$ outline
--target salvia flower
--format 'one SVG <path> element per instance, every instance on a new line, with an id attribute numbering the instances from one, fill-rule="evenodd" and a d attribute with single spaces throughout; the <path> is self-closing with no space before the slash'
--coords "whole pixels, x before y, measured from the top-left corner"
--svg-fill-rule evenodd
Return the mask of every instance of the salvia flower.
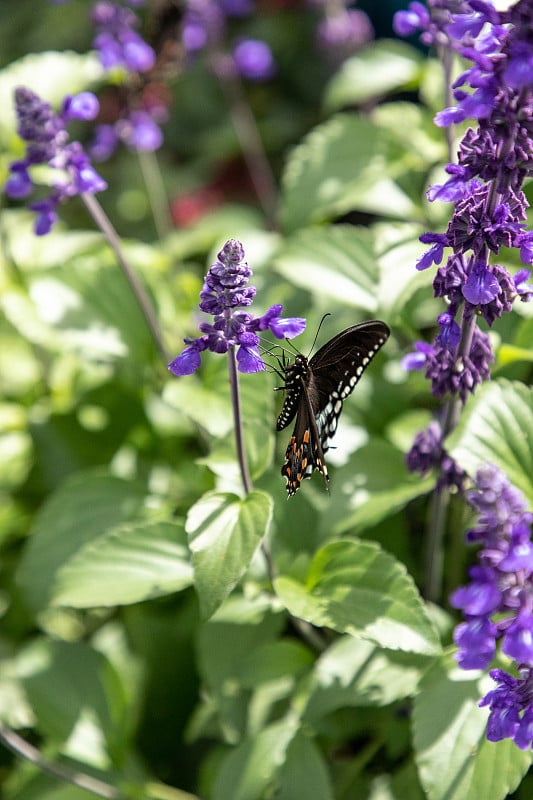
<path id="1" fill-rule="evenodd" d="M 96 34 L 93 44 L 105 69 L 121 68 L 130 73 L 140 73 L 148 71 L 154 66 L 156 58 L 154 50 L 144 40 L 136 30 L 139 24 L 138 16 L 131 9 L 109 0 L 99 0 L 94 5 L 92 11 L 92 21 L 96 29 Z"/>
<path id="2" fill-rule="evenodd" d="M 475 566 L 470 569 L 468 585 L 458 588 L 449 599 L 454 607 L 462 609 L 464 620 L 455 630 L 454 639 L 458 647 L 456 658 L 463 669 L 484 669 L 490 664 L 500 643 L 501 651 L 515 662 L 519 675 L 518 679 L 499 669 L 489 672 L 498 685 L 479 702 L 490 707 L 486 738 L 493 741 L 511 737 L 520 748 L 527 749 L 533 744 L 533 543 L 530 538 L 533 517 L 521 492 L 511 485 L 506 476 L 494 466 L 486 465 L 477 472 L 473 489 L 466 496 L 477 513 L 476 525 L 467 532 L 467 540 L 481 545 Z"/>
<path id="3" fill-rule="evenodd" d="M 236 240 L 228 240 L 219 253 L 216 261 L 208 270 L 200 296 L 200 310 L 213 316 L 213 321 L 200 323 L 201 337 L 184 339 L 187 346 L 178 357 L 168 364 L 168 368 L 176 377 L 194 373 L 199 367 L 201 362 L 200 353 L 206 350 L 222 354 L 235 347 L 238 370 L 247 374 L 261 371 L 266 368 L 258 348 L 260 341 L 258 331 L 270 330 L 277 339 L 294 338 L 305 329 L 306 321 L 301 318 L 284 318 L 280 316 L 282 305 L 271 306 L 263 316 L 255 318 L 252 313 L 243 310 L 252 304 L 257 290 L 248 283 L 252 272 L 246 261 L 242 244 Z"/>
<path id="4" fill-rule="evenodd" d="M 225 16 L 245 16 L 254 9 L 250 0 L 186 0 L 184 17 L 182 23 L 182 42 L 185 52 L 192 57 L 205 50 L 212 56 L 210 67 L 221 77 L 229 77 L 237 75 L 247 80 L 257 82 L 270 79 L 275 73 L 275 63 L 271 49 L 266 42 L 253 38 L 242 38 L 231 45 L 232 56 L 223 47 L 227 29 Z"/>
<path id="5" fill-rule="evenodd" d="M 425 44 L 436 44 L 457 53 L 470 64 L 453 85 L 455 106 L 440 113 L 435 120 L 438 125 L 447 125 L 470 118 L 477 122 L 465 134 L 459 146 L 458 163 L 446 166 L 448 181 L 428 189 L 428 199 L 454 203 L 451 219 L 444 233 L 425 233 L 419 239 L 430 247 L 417 262 L 417 269 L 424 270 L 436 263 L 438 267 L 433 283 L 434 295 L 447 303 L 446 313 L 439 316 L 439 330 L 432 345 L 406 360 L 406 367 L 424 368 L 435 396 L 464 403 L 480 383 L 490 378 L 490 366 L 494 358 L 489 337 L 477 327 L 481 319 L 490 327 L 506 312 L 510 312 L 516 299 L 529 300 L 528 270 L 521 270 L 515 278 L 495 259 L 503 248 L 515 248 L 526 265 L 533 264 L 532 232 L 526 229 L 526 199 L 522 189 L 523 181 L 533 173 L 533 71 L 531 67 L 531 31 L 533 27 L 533 2 L 523 0 L 504 12 L 497 12 L 493 5 L 483 0 L 428 0 L 427 7 L 415 2 L 395 16 L 395 30 L 403 36 L 420 29 Z M 416 448 L 408 463 L 417 465 Z"/>
<path id="6" fill-rule="evenodd" d="M 70 142 L 66 125 L 71 119 L 91 120 L 98 113 L 99 105 L 95 96 L 86 92 L 65 99 L 59 114 L 54 113 L 50 105 L 29 89 L 21 86 L 15 90 L 15 103 L 19 135 L 26 143 L 26 153 L 24 159 L 11 162 L 10 175 L 4 187 L 5 194 L 14 199 L 23 199 L 29 197 L 35 187 L 29 173 L 32 166 L 45 164 L 56 170 L 57 176 L 50 193 L 45 197 L 32 202 L 29 206 L 36 214 L 35 231 L 37 235 L 44 235 L 49 232 L 57 217 L 56 209 L 60 202 L 81 193 L 94 193 L 107 189 L 107 184 L 93 168 L 81 144 L 76 141 Z"/>

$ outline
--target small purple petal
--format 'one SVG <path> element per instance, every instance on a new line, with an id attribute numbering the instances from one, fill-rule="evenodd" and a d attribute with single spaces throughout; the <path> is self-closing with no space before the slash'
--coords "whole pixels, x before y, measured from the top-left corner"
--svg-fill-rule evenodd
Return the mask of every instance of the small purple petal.
<path id="1" fill-rule="evenodd" d="M 434 118 L 435 124 L 440 127 L 447 127 L 452 124 L 458 124 L 466 119 L 466 112 L 460 107 L 449 107 L 437 113 Z"/>
<path id="2" fill-rule="evenodd" d="M 291 339 L 301 334 L 306 329 L 306 320 L 303 318 L 286 318 L 276 317 L 270 320 L 268 327 L 277 339 Z"/>
<path id="3" fill-rule="evenodd" d="M 184 349 L 182 353 L 175 359 L 166 366 L 176 377 L 193 374 L 199 367 L 201 363 L 200 353 L 196 347 L 191 346 Z"/>
<path id="4" fill-rule="evenodd" d="M 498 282 L 493 273 L 483 264 L 479 264 L 474 266 L 462 289 L 463 296 L 473 305 L 483 305 L 491 302 L 500 293 L 500 287 Z"/>
<path id="5" fill-rule="evenodd" d="M 245 373 L 255 373 L 261 371 L 265 371 L 266 367 L 256 347 L 250 347 L 240 346 L 237 352 L 237 362 L 239 371 Z"/>

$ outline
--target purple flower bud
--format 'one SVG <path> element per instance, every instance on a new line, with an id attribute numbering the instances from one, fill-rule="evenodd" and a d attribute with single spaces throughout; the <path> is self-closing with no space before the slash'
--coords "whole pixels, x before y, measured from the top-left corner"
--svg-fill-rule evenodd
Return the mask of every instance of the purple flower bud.
<path id="1" fill-rule="evenodd" d="M 153 48 L 146 43 L 142 38 L 131 31 L 123 44 L 123 59 L 125 64 L 130 72 L 146 72 L 154 66 L 156 60 L 156 56 Z"/>
<path id="2" fill-rule="evenodd" d="M 132 150 L 144 152 L 149 152 L 157 150 L 163 144 L 163 136 L 161 130 L 148 112 L 142 111 L 133 111 L 127 119 L 124 119 L 117 123 L 116 129 L 120 136 Z"/>
<path id="3" fill-rule="evenodd" d="M 237 68 L 242 77 L 254 81 L 259 81 L 266 80 L 273 76 L 275 69 L 272 53 L 269 46 L 263 41 L 252 39 L 246 39 L 238 43 L 233 50 L 233 57 Z"/>
<path id="4" fill-rule="evenodd" d="M 78 119 L 88 121 L 96 118 L 99 112 L 99 102 L 95 95 L 90 92 L 83 92 L 73 96 L 67 96 L 63 103 L 62 116 L 65 121 L 72 119 Z"/>
<path id="5" fill-rule="evenodd" d="M 95 135 L 92 143 L 89 149 L 91 155 L 94 160 L 100 162 L 105 161 L 112 156 L 119 142 L 119 138 L 114 126 L 107 124 L 102 124 L 95 127 Z"/>
<path id="6" fill-rule="evenodd" d="M 32 210 L 38 212 L 34 224 L 34 231 L 37 236 L 42 236 L 48 234 L 56 221 L 57 221 L 57 214 L 55 210 L 57 203 L 51 198 L 48 199 L 32 203 L 28 206 Z"/>
<path id="7" fill-rule="evenodd" d="M 11 163 L 10 168 L 11 174 L 4 187 L 4 191 L 8 197 L 15 199 L 24 199 L 30 195 L 33 187 L 31 179 L 28 173 L 26 163 L 22 161 Z"/>
<path id="8" fill-rule="evenodd" d="M 428 25 L 430 21 L 429 13 L 426 7 L 420 2 L 413 2 L 408 5 L 408 10 L 404 11 L 399 11 L 394 14 L 393 21 L 393 29 L 396 34 L 401 37 L 406 37 L 411 35 L 420 29 L 425 29 Z"/>

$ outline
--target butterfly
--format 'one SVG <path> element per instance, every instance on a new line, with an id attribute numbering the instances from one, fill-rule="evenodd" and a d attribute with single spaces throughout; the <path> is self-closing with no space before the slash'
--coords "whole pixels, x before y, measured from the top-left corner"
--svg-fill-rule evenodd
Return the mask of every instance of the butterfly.
<path id="1" fill-rule="evenodd" d="M 349 327 L 332 338 L 309 360 L 302 354 L 296 354 L 293 364 L 283 365 L 285 400 L 277 421 L 277 431 L 283 430 L 296 417 L 294 430 L 285 454 L 285 462 L 280 472 L 286 478 L 288 497 L 292 496 L 299 488 L 302 480 L 309 478 L 316 468 L 322 475 L 327 487 L 329 479 L 324 457 L 329 447 L 329 441 L 335 433 L 345 399 L 351 394 L 368 365 L 389 337 L 390 330 L 384 322 L 373 320 Z"/>

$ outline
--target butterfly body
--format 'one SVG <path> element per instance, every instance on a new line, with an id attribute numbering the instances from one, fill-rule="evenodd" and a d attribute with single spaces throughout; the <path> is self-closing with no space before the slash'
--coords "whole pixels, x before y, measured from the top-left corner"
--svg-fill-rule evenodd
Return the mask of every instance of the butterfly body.
<path id="1" fill-rule="evenodd" d="M 369 363 L 388 338 L 390 331 L 385 323 L 375 320 L 350 327 L 335 336 L 328 342 L 309 360 L 301 354 L 296 355 L 294 363 L 284 367 L 286 397 L 277 422 L 277 430 L 283 430 L 295 417 L 295 427 L 286 451 L 285 462 L 281 471 L 286 480 L 288 496 L 293 495 L 299 488 L 302 480 L 311 476 L 315 469 L 321 473 L 327 485 L 329 479 L 324 457 L 329 447 L 329 441 L 335 433 L 345 399 L 351 394 Z"/>

